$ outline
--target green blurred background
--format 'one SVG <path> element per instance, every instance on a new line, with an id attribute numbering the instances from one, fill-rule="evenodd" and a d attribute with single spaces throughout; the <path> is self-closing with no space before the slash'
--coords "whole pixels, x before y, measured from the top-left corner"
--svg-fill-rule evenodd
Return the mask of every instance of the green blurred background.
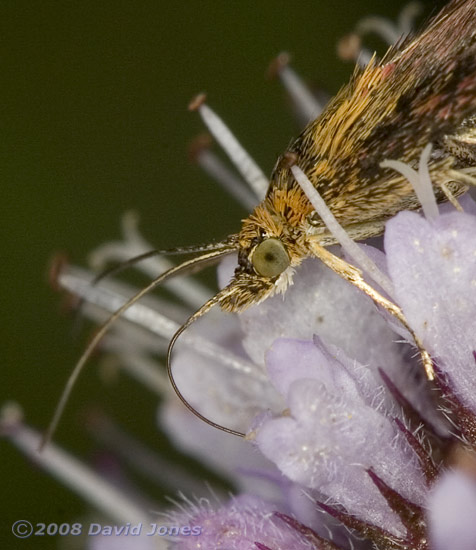
<path id="1" fill-rule="evenodd" d="M 140 212 L 142 232 L 158 247 L 207 242 L 236 231 L 245 212 L 187 160 L 187 146 L 193 137 L 204 130 L 197 115 L 187 112 L 187 103 L 198 92 L 207 91 L 210 104 L 220 113 L 267 174 L 297 129 L 280 85 L 263 77 L 269 61 L 283 49 L 292 53 L 295 67 L 304 77 L 334 93 L 347 79 L 353 67 L 336 59 L 335 41 L 353 28 L 360 17 L 373 13 L 395 18 L 406 1 L 305 0 L 294 3 L 271 0 L 230 2 L 39 2 L 5 1 L 0 8 L 1 45 L 2 183 L 0 230 L 2 237 L 2 379 L 0 403 L 13 399 L 23 406 L 27 422 L 41 429 L 47 425 L 63 384 L 84 344 L 88 331 L 76 342 L 71 334 L 72 319 L 59 313 L 60 298 L 45 282 L 49 258 L 57 251 L 67 251 L 72 262 L 84 264 L 87 253 L 100 243 L 118 236 L 121 215 L 132 208 Z M 10 534 L 11 524 L 20 518 L 33 522 L 72 522 L 86 510 L 81 500 L 32 465 L 7 442 L 1 440 L 0 548 L 55 547 L 57 539 L 18 541 Z M 98 403 L 157 451 L 162 445 L 155 428 L 156 398 L 125 377 L 112 387 L 104 388 L 92 361 L 77 386 L 55 440 L 77 455 L 90 459 L 95 449 L 81 425 L 81 413 L 88 404 Z M 427 2 L 427 15 L 435 2 Z"/>

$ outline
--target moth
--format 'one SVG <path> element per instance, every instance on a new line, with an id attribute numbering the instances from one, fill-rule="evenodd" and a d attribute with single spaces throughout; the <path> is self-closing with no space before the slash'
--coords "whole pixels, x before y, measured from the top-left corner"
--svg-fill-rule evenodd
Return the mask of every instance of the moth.
<path id="1" fill-rule="evenodd" d="M 416 36 L 403 39 L 389 50 L 379 62 L 375 58 L 364 68 L 356 68 L 349 82 L 329 103 L 323 112 L 305 128 L 284 154 L 279 157 L 271 174 L 265 198 L 243 222 L 240 230 L 219 243 L 173 251 L 200 253 L 162 274 L 114 313 L 98 332 L 80 359 L 72 376 L 72 382 L 107 329 L 128 307 L 167 278 L 215 263 L 228 254 L 237 253 L 238 263 L 230 283 L 192 315 L 171 340 L 167 357 L 168 371 L 175 390 L 187 407 L 208 423 L 231 433 L 242 434 L 215 424 L 198 413 L 183 398 L 173 379 L 171 368 L 172 349 L 179 335 L 194 321 L 216 305 L 228 312 L 240 312 L 278 292 L 285 292 L 294 271 L 306 257 L 318 257 L 390 310 L 394 307 L 360 280 L 353 280 L 352 270 L 344 266 L 324 249 L 336 241 L 293 176 L 292 166 L 298 166 L 323 198 L 327 206 L 351 238 L 358 240 L 381 234 L 386 221 L 401 210 L 421 208 L 411 184 L 406 178 L 379 164 L 386 159 L 400 160 L 409 165 L 417 165 L 423 149 L 429 143 L 434 144 L 429 167 L 437 201 L 442 201 L 456 197 L 466 191 L 476 174 L 469 169 L 476 167 L 476 2 L 472 0 L 453 0 Z M 68 394 L 67 388 L 46 438 L 51 436 Z M 131 260 L 135 261 L 150 256 L 152 252 Z"/>

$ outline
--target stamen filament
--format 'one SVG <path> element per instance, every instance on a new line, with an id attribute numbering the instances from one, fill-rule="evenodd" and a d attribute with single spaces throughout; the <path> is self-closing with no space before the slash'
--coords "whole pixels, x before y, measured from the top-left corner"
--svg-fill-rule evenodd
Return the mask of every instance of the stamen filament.
<path id="1" fill-rule="evenodd" d="M 431 221 L 435 219 L 439 216 L 439 212 L 437 202 L 434 194 L 433 187 L 428 168 L 428 161 L 430 157 L 433 144 L 429 143 L 423 150 L 419 162 L 419 171 L 417 172 L 405 163 L 401 161 L 393 160 L 385 160 L 379 164 L 381 167 L 394 169 L 404 176 L 412 185 L 419 201 L 421 203 L 423 212 L 427 220 Z"/>
<path id="2" fill-rule="evenodd" d="M 94 287 L 90 285 L 85 271 L 75 268 L 70 268 L 67 272 L 62 273 L 58 279 L 61 286 L 91 303 L 111 313 L 117 311 L 127 303 L 127 299 L 112 288 L 103 286 Z M 253 376 L 258 380 L 266 381 L 266 377 L 258 371 L 257 366 L 243 359 L 224 348 L 200 336 L 196 336 L 187 332 L 180 340 L 198 353 L 204 356 L 221 362 L 224 366 L 249 376 Z M 169 341 L 179 329 L 181 325 L 145 304 L 136 302 L 121 313 L 121 318 L 132 321 L 136 326 L 140 326 Z"/>
<path id="3" fill-rule="evenodd" d="M 414 31 L 415 29 L 416 18 L 422 13 L 423 7 L 421 3 L 417 1 L 411 1 L 404 7 L 398 17 L 397 24 L 397 28 L 404 34 L 408 34 Z"/>
<path id="4" fill-rule="evenodd" d="M 124 214 L 121 221 L 123 240 L 119 241 L 108 242 L 96 248 L 89 256 L 89 263 L 95 270 L 101 270 L 111 262 L 124 262 L 134 257 L 153 249 L 152 245 L 143 238 L 137 228 L 138 218 L 135 212 L 129 211 Z M 193 308 L 197 308 L 209 298 L 209 291 L 205 286 L 196 280 L 189 278 L 178 278 L 165 281 L 164 286 Z M 174 265 L 164 256 L 155 256 L 137 264 L 135 267 L 145 274 L 155 278 L 158 273 L 165 272 Z"/>
<path id="5" fill-rule="evenodd" d="M 306 124 L 311 120 L 315 119 L 322 111 L 324 107 L 312 93 L 300 77 L 289 64 L 289 56 L 286 52 L 282 52 L 278 56 L 273 64 L 272 64 L 285 89 L 289 95 L 299 112 L 300 116 Z"/>
<path id="6" fill-rule="evenodd" d="M 226 165 L 222 162 L 220 158 L 211 151 L 203 148 L 196 154 L 196 161 L 205 172 L 218 183 L 241 204 L 248 210 L 253 209 L 256 205 L 258 201 L 255 193 L 246 186 L 243 181 L 230 171 Z"/>
<path id="7" fill-rule="evenodd" d="M 399 39 L 402 33 L 400 29 L 392 22 L 384 17 L 376 16 L 371 16 L 363 18 L 359 21 L 354 31 L 360 36 L 371 33 L 374 33 L 385 41 L 389 45 L 396 43 Z"/>
<path id="8" fill-rule="evenodd" d="M 233 252 L 235 248 L 231 246 L 225 246 L 212 249 L 198 257 L 187 260 L 163 273 L 134 295 L 128 299 L 116 310 L 109 317 L 96 333 L 86 348 L 75 366 L 68 379 L 55 411 L 53 418 L 50 423 L 41 444 L 41 450 L 51 440 L 68 400 L 77 379 L 87 361 L 102 339 L 113 324 L 132 306 L 166 280 L 177 275 L 189 272 L 194 268 L 201 268 L 215 263 L 224 256 Z"/>
<path id="9" fill-rule="evenodd" d="M 149 449 L 141 442 L 127 433 L 109 417 L 102 413 L 97 411 L 89 416 L 88 423 L 89 430 L 95 440 L 118 456 L 137 471 L 154 481 L 160 486 L 167 486 L 175 492 L 179 490 L 192 494 L 200 495 L 204 492 L 205 486 L 203 482 L 198 480 L 183 468 Z"/>
<path id="10" fill-rule="evenodd" d="M 338 222 L 318 192 L 301 169 L 296 165 L 291 167 L 292 173 L 316 211 L 332 234 L 350 256 L 389 296 L 393 298 L 394 292 L 393 285 L 388 277 L 378 269 L 376 265 L 349 236 L 345 230 Z"/>
<path id="11" fill-rule="evenodd" d="M 97 509 L 119 523 L 137 523 L 150 521 L 150 515 L 125 496 L 123 491 L 118 489 L 105 480 L 68 453 L 52 443 L 39 454 L 38 449 L 41 439 L 40 433 L 24 425 L 18 420 L 11 420 L 9 410 L 11 406 L 6 405 L 2 409 L 0 425 L 13 444 L 37 464 L 75 492 Z"/>
<path id="12" fill-rule="evenodd" d="M 139 345 L 136 350 L 130 343 L 126 341 L 121 329 L 118 324 L 118 329 L 119 335 L 112 334 L 105 338 L 104 345 L 104 349 L 120 357 L 121 368 L 134 379 L 140 383 L 149 391 L 153 392 L 160 397 L 169 394 L 170 386 L 168 379 L 163 371 L 157 368 L 158 364 L 151 356 L 141 350 Z M 127 337 L 131 338 L 129 332 Z"/>
<path id="13" fill-rule="evenodd" d="M 257 164 L 243 147 L 223 121 L 209 106 L 200 102 L 197 108 L 205 124 L 210 132 L 221 146 L 255 194 L 259 201 L 263 199 L 269 184 L 269 180 Z"/>

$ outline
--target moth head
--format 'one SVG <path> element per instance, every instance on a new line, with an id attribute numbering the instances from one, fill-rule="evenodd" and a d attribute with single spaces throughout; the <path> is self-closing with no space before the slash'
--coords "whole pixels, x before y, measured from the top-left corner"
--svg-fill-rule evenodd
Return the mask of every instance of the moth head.
<path id="1" fill-rule="evenodd" d="M 51 439 L 58 423 L 77 377 L 96 347 L 109 329 L 123 313 L 141 298 L 168 279 L 181 274 L 193 273 L 214 264 L 227 255 L 238 252 L 238 265 L 230 283 L 202 306 L 177 330 L 170 341 L 166 357 L 167 372 L 173 387 L 179 398 L 189 410 L 208 424 L 232 434 L 243 436 L 241 432 L 221 426 L 206 418 L 191 406 L 181 393 L 173 377 L 171 361 L 173 349 L 178 338 L 193 323 L 217 304 L 225 311 L 237 312 L 261 301 L 276 292 L 283 292 L 290 283 L 294 266 L 299 264 L 305 255 L 302 246 L 286 225 L 278 221 L 260 205 L 251 216 L 243 222 L 242 231 L 236 235 L 232 235 L 220 243 L 196 247 L 178 248 L 166 251 L 151 251 L 140 255 L 125 262 L 118 269 L 126 267 L 157 254 L 173 255 L 178 254 L 199 254 L 175 266 L 160 275 L 144 288 L 128 300 L 109 317 L 99 329 L 81 356 L 72 372 L 43 439 L 40 448 L 44 447 Z M 94 280 L 93 285 L 104 277 L 118 271 L 114 268 L 106 271 Z"/>
<path id="2" fill-rule="evenodd" d="M 275 293 L 283 293 L 292 281 L 294 269 L 301 261 L 307 255 L 296 231 L 279 221 L 271 219 L 268 210 L 266 217 L 261 216 L 259 207 L 252 216 L 244 221 L 242 229 L 238 236 L 238 265 L 235 270 L 234 275 L 227 287 L 228 292 L 223 296 L 219 303 L 222 310 L 234 312 L 242 311 L 253 304 L 257 304 Z"/>

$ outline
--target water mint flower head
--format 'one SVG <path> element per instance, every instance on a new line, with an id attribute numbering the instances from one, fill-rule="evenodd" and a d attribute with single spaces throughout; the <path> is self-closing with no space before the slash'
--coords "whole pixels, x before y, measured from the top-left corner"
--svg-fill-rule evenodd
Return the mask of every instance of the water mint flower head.
<path id="1" fill-rule="evenodd" d="M 395 346 L 376 358 L 366 338 L 367 330 L 376 335 L 377 351 L 385 334 L 376 328 L 388 317 L 369 319 L 355 301 L 347 299 L 348 323 L 344 336 L 320 326 L 341 313 L 324 309 L 324 315 L 319 315 L 303 292 L 301 302 L 306 316 L 289 329 L 302 339 L 277 338 L 266 353 L 266 366 L 272 383 L 286 400 L 286 409 L 277 415 L 264 415 L 253 428 L 252 438 L 259 449 L 278 466 L 284 475 L 313 493 L 317 501 L 325 501 L 324 510 L 363 533 L 372 524 L 374 542 L 381 548 L 403 547 L 407 544 L 422 544 L 429 534 L 421 526 L 425 521 L 424 509 L 429 507 L 430 518 L 441 502 L 430 490 L 439 469 L 452 431 L 467 445 L 474 447 L 475 412 L 474 384 L 476 337 L 474 307 L 476 300 L 476 244 L 474 238 L 476 227 L 475 204 L 468 196 L 461 201 L 465 212 L 447 211 L 429 221 L 417 213 L 402 212 L 387 224 L 385 236 L 385 268 L 395 289 L 395 294 L 411 327 L 434 358 L 436 371 L 433 405 L 416 373 L 398 381 L 394 365 L 401 361 L 411 364 L 406 343 L 397 342 L 397 334 L 391 339 Z M 260 308 L 258 317 L 283 320 L 270 301 Z M 436 544 L 441 533 L 454 532 L 433 520 Z M 291 305 L 299 300 L 293 293 L 299 293 L 300 277 L 299 273 L 295 285 L 290 291 Z M 441 408 L 452 424 L 445 427 L 442 419 L 437 417 L 436 408 Z M 361 312 L 366 322 L 350 326 L 356 312 Z M 243 321 L 252 325 L 255 313 L 250 312 Z M 303 341 L 306 331 L 316 335 Z M 334 342 L 341 338 L 340 348 Z M 371 256 L 380 257 L 376 250 Z"/>
<path id="2" fill-rule="evenodd" d="M 227 548 L 238 550 L 247 550 L 251 548 L 259 550 L 265 550 L 269 548 L 289 548 L 295 550 L 311 550 L 316 548 L 309 536 L 302 533 L 295 526 L 291 526 L 278 516 L 274 506 L 254 497 L 248 496 L 232 497 L 226 505 L 213 504 L 209 501 L 203 499 L 198 503 L 189 503 L 186 507 L 186 512 L 172 516 L 172 521 L 181 522 L 188 515 L 192 518 L 194 523 L 201 526 L 202 533 L 200 537 L 180 537 L 177 541 L 175 547 L 179 550 L 191 550 L 199 548 L 208 548 L 212 549 Z"/>
<path id="3" fill-rule="evenodd" d="M 214 293 L 194 280 L 167 283 L 183 305 L 153 296 L 130 307 L 102 342 L 103 350 L 114 353 L 124 369 L 160 396 L 157 424 L 175 446 L 227 480 L 235 489 L 234 497 L 217 487 L 209 488 L 184 469 L 158 457 L 99 414 L 90 422 L 94 436 L 116 456 L 127 457 L 134 467 L 181 494 L 167 507 L 147 507 L 148 497 L 132 490 L 126 479 L 94 472 L 53 444 L 37 463 L 81 493 L 97 510 L 118 522 L 159 523 L 198 527 L 199 533 L 169 534 L 168 538 L 112 539 L 105 536 L 89 541 L 89 548 L 141 548 L 255 550 L 367 550 L 468 550 L 476 548 L 475 516 L 476 388 L 476 205 L 469 196 L 461 198 L 458 206 L 437 206 L 428 169 L 430 146 L 423 151 L 418 172 L 393 160 L 386 163 L 410 179 L 422 204 L 422 213 L 402 212 L 387 223 L 384 238 L 365 245 L 355 245 L 332 218 L 328 224 L 343 248 L 333 247 L 331 252 L 362 268 L 364 279 L 401 309 L 406 325 L 316 259 L 307 259 L 297 270 L 285 296 L 277 295 L 235 317 L 211 312 L 188 329 L 179 342 L 173 360 L 176 382 L 189 403 L 213 422 L 247 434 L 238 439 L 202 423 L 180 404 L 169 385 L 161 361 L 169 340 L 186 318 Z M 58 284 L 85 301 L 84 314 L 97 322 L 102 322 L 134 293 L 134 289 L 113 279 L 92 286 L 92 273 L 70 266 L 62 267 Z M 268 180 L 213 111 L 202 102 L 196 108 L 249 186 L 246 193 L 235 193 L 246 205 L 264 194 Z M 153 248 L 140 236 L 133 216 L 125 217 L 123 240 L 101 246 L 91 258 L 96 267 L 135 256 Z M 1 432 L 23 451 L 34 458 L 40 436 L 11 411 L 0 420 Z M 315 103 L 286 63 L 278 71 L 305 119 L 315 115 L 322 105 Z M 197 153 L 199 163 L 227 185 L 237 185 L 237 175 L 231 175 L 208 150 Z M 151 258 L 136 267 L 154 276 L 170 267 L 167 258 Z M 227 285 L 237 260 L 229 256 L 218 266 L 219 287 Z M 429 381 L 417 353 L 423 349 L 430 354 L 434 379 Z M 304 185 L 306 175 L 293 169 L 297 180 Z M 375 21 L 368 23 L 361 33 L 375 28 Z"/>
<path id="4" fill-rule="evenodd" d="M 458 463 L 447 469 L 453 448 L 475 449 L 476 405 L 468 376 L 476 370 L 474 312 L 476 280 L 476 245 L 473 237 L 476 227 L 476 205 L 468 195 L 460 200 L 463 212 L 455 211 L 452 206 L 442 206 L 434 219 L 427 219 L 419 213 L 403 212 L 388 222 L 382 251 L 368 246 L 364 249 L 389 278 L 410 326 L 431 354 L 435 365 L 435 382 L 426 381 L 409 334 L 370 299 L 312 259 L 301 265 L 284 300 L 279 295 L 240 315 L 245 350 L 256 363 L 264 359 L 268 379 L 284 402 L 280 411 L 262 395 L 261 404 L 263 411 L 249 428 L 248 440 L 281 471 L 282 481 L 300 489 L 314 507 L 301 508 L 297 501 L 284 498 L 289 525 L 312 540 L 315 548 L 348 548 L 348 542 L 335 525 L 332 543 L 325 535 L 331 517 L 341 522 L 359 538 L 370 539 L 379 550 L 406 548 L 471 548 L 476 539 L 467 511 L 473 510 L 471 483 L 458 469 Z M 223 263 L 220 280 L 225 281 L 230 268 Z M 274 506 L 279 518 L 283 504 L 283 500 Z M 460 512 L 445 513 L 449 503 Z M 282 548 L 277 540 L 264 548 Z M 317 509 L 325 512 L 325 520 L 316 513 Z M 352 541 L 358 549 L 364 543 Z"/>

